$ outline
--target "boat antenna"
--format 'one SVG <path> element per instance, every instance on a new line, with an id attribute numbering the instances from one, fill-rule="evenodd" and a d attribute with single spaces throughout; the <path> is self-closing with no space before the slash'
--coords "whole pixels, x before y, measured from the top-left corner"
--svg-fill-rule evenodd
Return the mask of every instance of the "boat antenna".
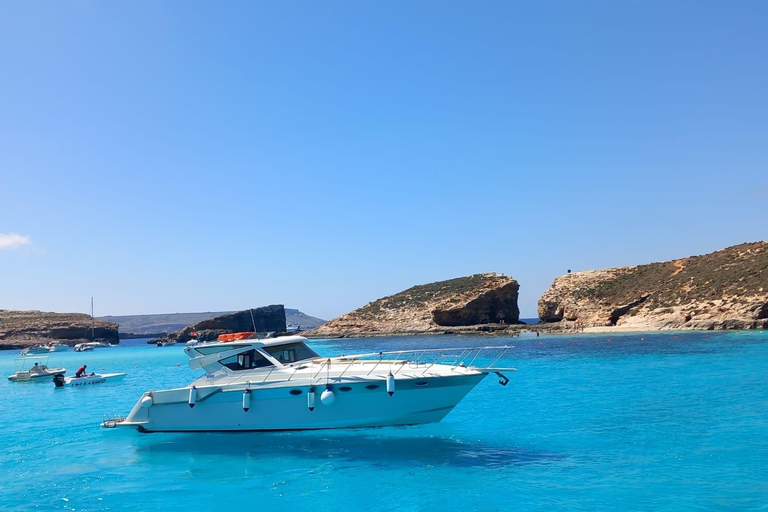
<path id="1" fill-rule="evenodd" d="M 253 337 L 254 336 L 258 339 L 257 329 L 256 328 L 255 321 L 252 308 L 249 308 L 249 311 L 251 316 L 254 333 Z"/>
<path id="2" fill-rule="evenodd" d="M 94 317 L 93 298 L 92 296 L 91 298 L 91 308 L 92 328 L 92 341 L 96 340 L 95 339 L 95 334 Z"/>

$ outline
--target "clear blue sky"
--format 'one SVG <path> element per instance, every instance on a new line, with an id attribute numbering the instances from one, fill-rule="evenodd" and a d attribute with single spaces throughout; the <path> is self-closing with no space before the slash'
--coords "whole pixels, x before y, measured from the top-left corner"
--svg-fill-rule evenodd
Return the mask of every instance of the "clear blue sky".
<path id="1" fill-rule="evenodd" d="M 3 2 L 0 16 L 0 308 L 87 312 L 94 295 L 97 315 L 231 310 L 280 303 L 328 319 L 410 286 L 492 270 L 519 280 L 522 317 L 536 316 L 536 302 L 554 278 L 564 272 L 652 262 L 705 253 L 742 242 L 768 239 L 768 2 L 529 1 L 235 1 L 39 2 Z"/>

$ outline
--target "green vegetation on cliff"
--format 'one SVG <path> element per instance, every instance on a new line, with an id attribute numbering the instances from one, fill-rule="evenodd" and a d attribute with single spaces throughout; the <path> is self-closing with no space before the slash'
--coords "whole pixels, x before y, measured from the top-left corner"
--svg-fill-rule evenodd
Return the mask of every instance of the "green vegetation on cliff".
<path id="1" fill-rule="evenodd" d="M 768 251 L 765 242 L 743 244 L 705 255 L 664 262 L 640 265 L 618 275 L 614 278 L 595 283 L 594 287 L 583 289 L 578 294 L 585 298 L 610 301 L 617 303 L 627 303 L 641 296 L 648 295 L 648 308 L 667 307 L 694 301 L 698 302 L 718 299 L 724 296 L 747 296 L 768 291 Z"/>
<path id="2" fill-rule="evenodd" d="M 577 272 L 558 277 L 539 301 L 539 316 L 544 321 L 574 321 L 585 327 L 610 326 L 622 326 L 639 330 L 674 329 L 754 328 L 768 325 L 768 241 L 742 244 L 704 255 L 636 266 Z"/>

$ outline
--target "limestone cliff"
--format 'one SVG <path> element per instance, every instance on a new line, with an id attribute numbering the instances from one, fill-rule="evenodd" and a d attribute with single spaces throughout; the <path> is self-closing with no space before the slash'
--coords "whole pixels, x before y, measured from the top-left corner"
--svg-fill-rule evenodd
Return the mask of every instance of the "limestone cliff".
<path id="1" fill-rule="evenodd" d="M 502 274 L 486 273 L 423 285 L 415 286 L 397 294 L 379 299 L 359 309 L 330 321 L 307 333 L 308 336 L 317 337 L 381 335 L 390 334 L 411 334 L 457 330 L 482 324 L 513 324 L 519 321 L 518 294 L 519 285 L 516 280 Z"/>
<path id="2" fill-rule="evenodd" d="M 572 321 L 575 327 L 614 327 L 630 330 L 697 329 L 735 329 L 768 327 L 768 241 L 733 246 L 710 254 L 651 264 L 571 273 L 558 277 L 540 299 L 538 305 L 538 315 L 543 322 Z"/>
<path id="3" fill-rule="evenodd" d="M 93 320 L 88 314 L 70 313 L 59 313 L 35 311 L 22 311 L 0 310 L 0 348 L 20 348 L 55 339 L 66 343 L 70 345 L 95 339 L 104 339 L 111 343 L 118 343 L 118 323 Z"/>

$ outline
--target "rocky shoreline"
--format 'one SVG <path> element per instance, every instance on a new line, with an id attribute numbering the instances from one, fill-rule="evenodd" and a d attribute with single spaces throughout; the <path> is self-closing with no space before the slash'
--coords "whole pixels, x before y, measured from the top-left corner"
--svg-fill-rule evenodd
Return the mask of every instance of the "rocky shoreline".
<path id="1" fill-rule="evenodd" d="M 535 333 L 553 335 L 591 334 L 667 332 L 682 331 L 693 331 L 710 332 L 714 330 L 761 330 L 768 327 L 756 326 L 751 324 L 737 325 L 725 327 L 712 325 L 702 328 L 681 326 L 683 327 L 663 326 L 652 329 L 647 329 L 624 325 L 620 326 L 583 326 L 575 322 L 544 322 L 533 324 L 517 324 L 513 325 L 501 324 L 483 324 L 475 326 L 425 331 L 363 332 L 326 334 L 321 336 L 313 331 L 304 331 L 299 334 L 312 339 L 332 339 L 410 336 L 443 335 L 476 335 L 499 336 L 518 336 L 523 333 Z"/>

